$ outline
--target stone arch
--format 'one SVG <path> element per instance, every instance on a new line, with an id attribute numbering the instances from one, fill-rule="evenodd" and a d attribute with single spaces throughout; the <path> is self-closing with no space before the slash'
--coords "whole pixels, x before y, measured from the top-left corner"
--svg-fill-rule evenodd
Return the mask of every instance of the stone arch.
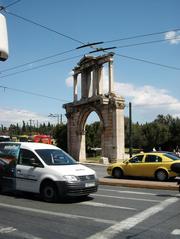
<path id="1" fill-rule="evenodd" d="M 95 111 L 99 117 L 102 127 L 101 146 L 102 144 L 102 156 L 108 158 L 110 162 L 124 159 L 124 112 L 125 102 L 123 97 L 116 96 L 116 95 L 113 91 L 113 72 L 112 68 L 113 58 L 113 53 L 109 53 L 109 54 L 97 57 L 86 56 L 80 60 L 80 61 L 74 69 L 74 101 L 70 103 L 63 105 L 66 110 L 67 121 L 68 139 L 68 151 L 76 160 L 81 161 L 86 161 L 85 142 L 85 134 L 84 129 L 86 121 L 89 115 L 93 111 Z M 109 90 L 107 94 L 103 94 L 103 85 L 102 68 L 105 63 L 109 64 L 108 65 L 109 73 Z M 78 101 L 77 92 L 77 78 L 80 73 L 81 77 L 81 97 Z M 89 91 L 92 89 L 92 92 Z"/>
<path id="2" fill-rule="evenodd" d="M 98 116 L 100 120 L 100 124 L 102 129 L 104 128 L 104 120 L 101 113 L 98 109 L 95 108 L 97 107 L 86 107 L 88 108 L 84 108 L 80 114 L 79 116 L 78 123 L 79 121 L 78 132 L 84 133 L 84 130 L 87 119 L 89 115 L 93 112 L 95 112 Z"/>

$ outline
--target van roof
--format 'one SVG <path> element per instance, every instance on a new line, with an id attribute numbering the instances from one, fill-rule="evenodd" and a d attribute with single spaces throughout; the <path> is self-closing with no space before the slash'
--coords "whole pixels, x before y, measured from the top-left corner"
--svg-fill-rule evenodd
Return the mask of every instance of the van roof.
<path id="1" fill-rule="evenodd" d="M 33 150 L 40 149 L 59 149 L 59 148 L 53 145 L 41 143 L 29 142 L 4 142 L 0 143 L 1 144 L 7 144 L 20 145 L 21 148 L 29 149 Z"/>

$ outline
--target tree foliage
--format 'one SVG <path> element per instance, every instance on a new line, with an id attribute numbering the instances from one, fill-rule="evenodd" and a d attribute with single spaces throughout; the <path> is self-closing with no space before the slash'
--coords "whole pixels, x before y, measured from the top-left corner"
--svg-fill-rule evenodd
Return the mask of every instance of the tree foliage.
<path id="1" fill-rule="evenodd" d="M 154 148 L 164 150 L 168 150 L 172 151 L 180 146 L 180 121 L 179 117 L 175 118 L 170 115 L 158 115 L 155 120 L 149 123 L 142 124 L 136 123 L 132 123 L 132 143 L 134 148 L 146 151 L 152 150 Z M 9 128 L 1 125 L 0 134 L 6 134 L 12 136 L 14 136 L 26 134 L 30 135 L 35 134 L 47 134 L 52 136 L 55 140 L 58 146 L 67 151 L 67 124 L 59 124 L 55 126 L 50 124 L 42 124 L 34 126 L 27 124 L 23 121 L 22 126 L 17 125 L 10 125 Z M 86 134 L 86 152 L 91 148 L 101 148 L 101 131 L 100 122 L 94 122 L 94 123 L 87 125 L 85 130 Z M 125 116 L 125 146 L 129 148 L 129 119 Z"/>

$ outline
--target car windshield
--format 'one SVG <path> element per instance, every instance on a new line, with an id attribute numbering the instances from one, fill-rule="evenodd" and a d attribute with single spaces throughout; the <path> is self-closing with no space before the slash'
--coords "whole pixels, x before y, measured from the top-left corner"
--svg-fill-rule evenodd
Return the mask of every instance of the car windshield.
<path id="1" fill-rule="evenodd" d="M 37 149 L 36 151 L 38 154 L 47 165 L 70 165 L 77 164 L 77 162 L 69 155 L 62 150 L 58 149 Z"/>
<path id="2" fill-rule="evenodd" d="M 165 153 L 164 155 L 169 158 L 175 161 L 176 160 L 180 160 L 180 158 L 179 157 L 172 153 Z"/>

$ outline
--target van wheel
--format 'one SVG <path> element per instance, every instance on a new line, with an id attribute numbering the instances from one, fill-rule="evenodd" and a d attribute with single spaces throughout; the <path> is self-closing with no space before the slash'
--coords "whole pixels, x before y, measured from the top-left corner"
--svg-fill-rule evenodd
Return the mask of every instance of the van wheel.
<path id="1" fill-rule="evenodd" d="M 168 173 L 164 170 L 158 170 L 155 174 L 155 178 L 159 181 L 167 181 L 168 177 Z"/>
<path id="2" fill-rule="evenodd" d="M 40 193 L 43 200 L 47 202 L 56 202 L 58 200 L 58 196 L 57 189 L 54 183 L 51 182 L 47 182 L 43 184 L 41 188 L 41 192 Z"/>

